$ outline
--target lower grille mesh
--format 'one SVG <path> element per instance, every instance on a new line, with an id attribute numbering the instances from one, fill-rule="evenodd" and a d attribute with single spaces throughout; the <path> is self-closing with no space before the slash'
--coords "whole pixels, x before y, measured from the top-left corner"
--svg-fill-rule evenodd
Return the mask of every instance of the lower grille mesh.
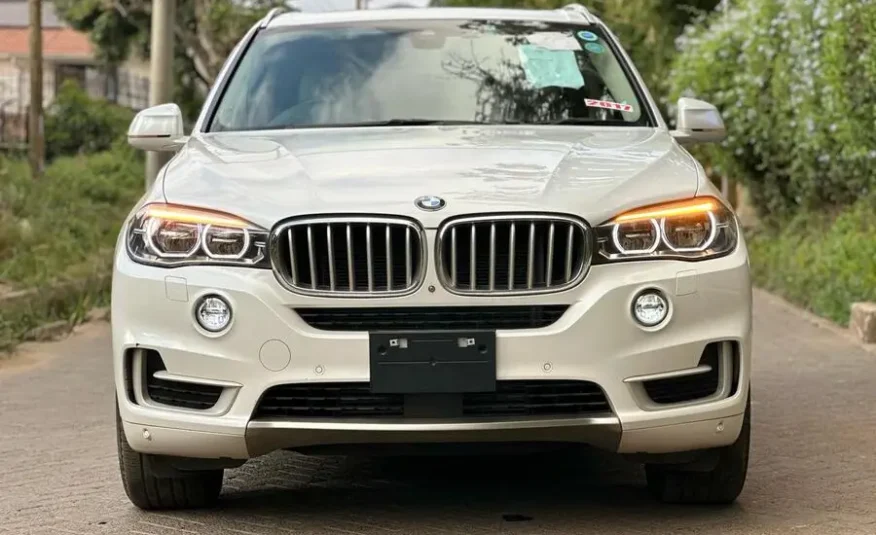
<path id="1" fill-rule="evenodd" d="M 718 343 L 713 343 L 706 346 L 699 364 L 711 366 L 711 371 L 704 373 L 676 378 L 647 381 L 643 383 L 645 390 L 653 402 L 660 404 L 667 404 L 691 401 L 708 397 L 716 393 L 720 385 L 720 355 Z"/>
<path id="2" fill-rule="evenodd" d="M 145 378 L 147 394 L 153 402 L 175 407 L 197 410 L 206 410 L 212 408 L 217 402 L 222 392 L 222 387 L 163 380 L 154 377 L 154 372 L 166 370 L 165 366 L 159 354 L 154 351 L 147 351 L 146 358 L 146 374 Z"/>
<path id="3" fill-rule="evenodd" d="M 465 394 L 463 404 L 463 411 L 466 416 L 525 416 L 548 415 L 571 415 L 610 411 L 609 407 L 603 391 L 594 383 L 579 381 L 508 381 L 500 383 L 496 393 L 481 393 Z"/>
<path id="4" fill-rule="evenodd" d="M 598 385 L 584 381 L 498 381 L 496 392 L 457 394 L 447 396 L 461 397 L 461 412 L 441 416 L 499 417 L 569 415 L 603 413 L 610 412 L 610 407 L 604 394 Z M 254 418 L 284 418 L 307 419 L 404 417 L 407 395 L 397 394 L 372 394 L 368 383 L 325 383 L 321 384 L 295 384 L 274 386 L 265 392 L 256 409 Z"/>
<path id="5" fill-rule="evenodd" d="M 289 385 L 281 385 L 270 388 L 263 396 L 256 410 L 255 417 L 335 418 L 344 417 L 374 417 L 403 416 L 403 395 L 385 395 L 371 394 L 368 383 L 331 383 L 333 384 Z"/>
<path id="6" fill-rule="evenodd" d="M 544 306 L 410 307 L 376 308 L 309 308 L 295 310 L 309 326 L 322 330 L 337 331 L 424 330 L 485 329 L 491 330 L 528 329 L 546 327 L 558 321 L 567 309 L 568 305 L 550 305 Z"/>

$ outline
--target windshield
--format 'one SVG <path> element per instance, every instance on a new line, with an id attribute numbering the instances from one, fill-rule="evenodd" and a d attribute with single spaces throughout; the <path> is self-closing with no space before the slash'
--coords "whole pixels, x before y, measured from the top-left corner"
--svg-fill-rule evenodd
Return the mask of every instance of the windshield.
<path id="1" fill-rule="evenodd" d="M 644 111 L 637 90 L 609 42 L 597 27 L 563 24 L 474 20 L 470 21 L 383 21 L 368 25 L 277 28 L 258 35 L 238 65 L 214 113 L 209 130 L 216 131 L 397 124 L 569 124 L 635 126 L 650 125 L 649 115 Z"/>

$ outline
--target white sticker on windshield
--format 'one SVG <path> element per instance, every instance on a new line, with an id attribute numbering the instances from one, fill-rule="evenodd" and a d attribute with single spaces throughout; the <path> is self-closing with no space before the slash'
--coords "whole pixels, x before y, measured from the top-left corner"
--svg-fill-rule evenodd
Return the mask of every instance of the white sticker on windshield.
<path id="1" fill-rule="evenodd" d="M 530 45 L 520 45 L 518 49 L 521 63 L 529 83 L 535 88 L 556 87 L 562 87 L 574 89 L 579 89 L 585 85 L 585 81 L 579 68 L 574 52 L 566 50 L 551 50 L 540 46 Z"/>
<path id="2" fill-rule="evenodd" d="M 572 35 L 556 32 L 538 32 L 527 36 L 529 43 L 551 50 L 581 50 L 581 45 Z"/>

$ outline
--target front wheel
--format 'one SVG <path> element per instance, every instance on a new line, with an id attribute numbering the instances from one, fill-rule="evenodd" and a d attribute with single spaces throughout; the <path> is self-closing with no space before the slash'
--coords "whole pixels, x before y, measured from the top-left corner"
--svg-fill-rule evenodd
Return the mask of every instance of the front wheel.
<path id="1" fill-rule="evenodd" d="M 192 471 L 183 471 L 159 462 L 157 456 L 135 452 L 128 443 L 117 407 L 116 417 L 118 458 L 123 485 L 129 499 L 136 507 L 145 510 L 200 508 L 212 505 L 217 501 L 222 487 L 224 469 Z"/>
<path id="2" fill-rule="evenodd" d="M 749 397 L 739 438 L 734 443 L 719 450 L 717 464 L 710 471 L 688 471 L 663 465 L 646 465 L 647 485 L 652 494 L 660 500 L 667 503 L 690 504 L 728 504 L 734 502 L 742 491 L 746 478 L 749 458 L 751 417 L 750 396 Z"/>

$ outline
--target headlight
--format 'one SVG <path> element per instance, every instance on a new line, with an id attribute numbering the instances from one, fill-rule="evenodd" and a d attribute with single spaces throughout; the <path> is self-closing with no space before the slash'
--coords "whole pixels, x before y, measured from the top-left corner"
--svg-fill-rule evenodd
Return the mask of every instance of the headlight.
<path id="1" fill-rule="evenodd" d="M 231 215 L 189 207 L 165 204 L 150 204 L 143 207 L 132 220 L 127 230 L 128 252 L 134 260 L 147 264 L 170 267 L 179 265 L 206 264 L 237 265 L 270 268 L 265 252 L 268 232 L 244 220 Z"/>
<path id="2" fill-rule="evenodd" d="M 666 258 L 697 260 L 716 257 L 731 252 L 737 245 L 737 226 L 734 214 L 716 198 L 704 197 L 646 207 L 622 214 L 596 229 L 599 254 L 595 261 L 599 263 L 633 259 L 637 260 Z"/>

